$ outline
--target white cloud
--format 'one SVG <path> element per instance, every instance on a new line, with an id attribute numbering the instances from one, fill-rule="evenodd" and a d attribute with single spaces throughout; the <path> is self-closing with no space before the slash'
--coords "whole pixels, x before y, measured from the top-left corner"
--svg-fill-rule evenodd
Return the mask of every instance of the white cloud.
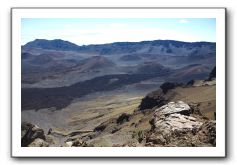
<path id="1" fill-rule="evenodd" d="M 179 23 L 184 24 L 188 23 L 189 21 L 185 19 L 181 19 L 180 21 L 179 19 Z"/>
<path id="2" fill-rule="evenodd" d="M 73 28 L 73 25 L 69 24 L 65 24 L 64 27 L 65 28 Z"/>
<path id="3" fill-rule="evenodd" d="M 111 28 L 125 28 L 126 26 L 126 24 L 118 23 L 113 23 L 109 25 Z"/>

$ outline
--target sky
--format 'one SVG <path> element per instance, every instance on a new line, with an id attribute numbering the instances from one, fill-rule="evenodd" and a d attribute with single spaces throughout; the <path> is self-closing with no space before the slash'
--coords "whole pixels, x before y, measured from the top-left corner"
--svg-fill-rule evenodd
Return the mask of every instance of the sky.
<path id="1" fill-rule="evenodd" d="M 216 18 L 77 18 L 23 18 L 21 21 L 21 41 L 22 45 L 27 43 L 36 39 L 46 39 L 51 40 L 56 39 L 60 39 L 72 42 L 78 45 L 100 44 L 116 42 L 123 42 L 127 41 L 132 42 L 136 42 L 150 40 L 166 39 L 190 42 L 205 41 L 212 42 L 216 42 Z"/>

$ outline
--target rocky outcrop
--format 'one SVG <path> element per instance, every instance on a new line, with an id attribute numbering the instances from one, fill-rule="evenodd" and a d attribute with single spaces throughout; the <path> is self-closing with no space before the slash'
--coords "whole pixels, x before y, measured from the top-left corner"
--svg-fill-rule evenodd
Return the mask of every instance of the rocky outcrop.
<path id="1" fill-rule="evenodd" d="M 215 66 L 209 75 L 208 79 L 206 80 L 209 81 L 210 81 L 216 78 L 216 66 Z"/>
<path id="2" fill-rule="evenodd" d="M 112 118 L 100 124 L 94 128 L 93 132 L 104 132 L 102 131 L 114 133 L 121 129 L 121 126 L 122 124 L 127 122 L 130 121 L 132 115 L 131 114 L 123 113 L 117 118 Z"/>
<path id="3" fill-rule="evenodd" d="M 30 146 L 33 147 L 37 147 L 48 146 L 47 142 L 45 142 L 46 138 L 45 133 L 44 135 L 44 130 L 35 125 L 31 124 L 32 123 L 23 122 L 21 126 L 21 146 L 24 147 Z"/>
<path id="4" fill-rule="evenodd" d="M 66 144 L 67 147 L 88 147 L 88 144 L 84 141 L 80 139 L 77 139 L 73 141 L 67 141 Z"/>
<path id="5" fill-rule="evenodd" d="M 38 138 L 36 139 L 27 146 L 29 147 L 49 147 L 49 144 L 45 141 L 42 139 Z"/>
<path id="6" fill-rule="evenodd" d="M 155 114 L 156 118 L 158 115 L 158 117 L 162 115 L 166 115 L 164 116 L 170 115 L 176 113 L 187 115 L 190 115 L 191 111 L 191 110 L 188 104 L 187 104 L 182 101 L 177 101 L 179 102 L 170 102 L 167 104 L 155 110 Z"/>
<path id="7" fill-rule="evenodd" d="M 193 79 L 189 81 L 188 81 L 186 85 L 189 86 L 193 86 L 193 85 L 195 82 Z"/>
<path id="8" fill-rule="evenodd" d="M 153 118 L 150 123 L 151 125 L 151 129 L 146 136 L 146 141 L 145 146 L 178 146 L 182 147 L 195 146 L 215 146 L 216 133 L 216 127 L 214 121 L 205 121 L 202 117 L 197 114 L 191 116 L 194 112 L 198 112 L 198 107 L 193 104 L 191 109 L 188 104 L 181 101 L 176 102 L 171 102 L 161 107 L 156 109 L 154 113 Z M 195 106 L 195 111 L 193 110 Z"/>
<path id="9" fill-rule="evenodd" d="M 184 84 L 180 83 L 166 82 L 164 83 L 159 87 L 162 89 L 162 90 L 165 95 L 169 90 L 170 90 L 175 88 L 179 86 L 182 86 Z"/>
<path id="10" fill-rule="evenodd" d="M 151 109 L 155 107 L 159 107 L 164 105 L 168 103 L 172 96 L 170 96 L 166 93 L 169 93 L 167 92 L 179 86 L 183 86 L 183 84 L 181 83 L 176 83 L 166 82 L 161 85 L 159 90 L 154 91 L 148 94 L 142 99 L 141 103 L 138 108 L 138 110 L 142 111 L 144 110 Z"/>
<path id="11" fill-rule="evenodd" d="M 143 98 L 140 105 L 139 106 L 139 110 L 142 111 L 147 109 L 151 109 L 156 106 L 162 106 L 168 102 L 165 98 L 164 96 L 164 92 L 163 94 L 162 90 L 158 90 L 153 92 L 152 92 L 147 95 L 147 96 Z"/>
<path id="12" fill-rule="evenodd" d="M 130 119 L 131 115 L 129 114 L 124 113 L 122 114 L 118 117 L 116 121 L 118 125 L 119 124 L 123 124 L 124 122 L 128 122 Z"/>
<path id="13" fill-rule="evenodd" d="M 103 123 L 101 124 L 96 127 L 95 127 L 93 131 L 96 132 L 100 132 L 105 131 L 103 130 L 107 127 L 106 123 Z"/>
<path id="14" fill-rule="evenodd" d="M 209 143 L 213 145 L 214 146 L 216 146 L 216 121 L 210 120 L 212 121 L 206 121 L 200 128 L 199 133 L 198 131 L 197 135 L 199 138 L 199 140 L 205 143 Z"/>
<path id="15" fill-rule="evenodd" d="M 168 134 L 172 131 L 179 131 L 181 132 L 186 131 L 190 131 L 197 130 L 202 124 L 202 123 L 197 121 L 196 118 L 189 116 L 187 116 L 179 114 L 171 114 L 167 117 L 162 118 L 164 117 L 155 118 L 154 127 L 155 125 L 156 130 L 158 130 L 164 135 Z"/>

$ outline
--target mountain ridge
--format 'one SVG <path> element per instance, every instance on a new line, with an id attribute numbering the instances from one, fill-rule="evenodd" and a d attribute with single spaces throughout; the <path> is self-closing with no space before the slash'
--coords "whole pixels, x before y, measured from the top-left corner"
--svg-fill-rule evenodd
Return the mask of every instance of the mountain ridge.
<path id="1" fill-rule="evenodd" d="M 95 53 L 101 55 L 120 54 L 141 53 L 162 54 L 177 55 L 184 54 L 192 56 L 202 54 L 202 48 L 206 52 L 207 49 L 209 54 L 215 52 L 216 42 L 208 42 L 204 41 L 196 42 L 188 42 L 172 40 L 153 40 L 149 41 L 131 42 L 117 42 L 101 44 L 96 44 L 84 45 L 80 46 L 74 43 L 67 41 L 59 39 L 52 40 L 40 39 L 36 39 L 36 40 L 29 42 L 22 46 L 23 50 L 39 48 L 44 49 L 55 50 L 68 51 L 87 52 Z"/>

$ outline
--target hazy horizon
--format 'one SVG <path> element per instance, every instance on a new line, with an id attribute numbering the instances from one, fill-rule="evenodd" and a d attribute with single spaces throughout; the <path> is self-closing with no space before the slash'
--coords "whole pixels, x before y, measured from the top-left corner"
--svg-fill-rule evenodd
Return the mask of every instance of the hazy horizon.
<path id="1" fill-rule="evenodd" d="M 135 42 L 157 40 L 172 40 L 188 42 L 216 42 L 216 20 L 211 18 L 118 18 L 114 19 L 104 18 L 83 18 L 73 19 L 69 18 L 63 19 L 45 18 L 24 18 L 22 21 L 22 35 L 21 46 L 36 39 L 43 39 L 50 40 L 59 39 L 71 42 L 80 45 L 103 44 L 118 42 Z"/>
<path id="2" fill-rule="evenodd" d="M 49 39 L 37 38 L 33 40 L 28 42 L 23 45 L 20 46 L 22 46 L 26 45 L 28 43 L 32 42 L 36 40 L 46 40 L 50 41 L 57 40 L 61 40 L 69 42 L 75 44 L 79 46 L 83 46 L 96 45 L 100 45 L 109 44 L 123 42 L 147 42 L 152 41 L 163 40 L 161 39 L 149 40 L 133 41 L 118 41 L 106 43 L 93 44 L 89 44 L 79 45 L 75 43 L 68 40 L 64 40 L 59 38 L 51 39 Z M 196 41 L 192 42 L 186 41 L 177 40 L 167 39 L 167 41 L 170 40 L 170 41 L 185 42 L 193 43 L 198 42 L 206 42 L 215 43 L 217 42 L 205 41 Z"/>

